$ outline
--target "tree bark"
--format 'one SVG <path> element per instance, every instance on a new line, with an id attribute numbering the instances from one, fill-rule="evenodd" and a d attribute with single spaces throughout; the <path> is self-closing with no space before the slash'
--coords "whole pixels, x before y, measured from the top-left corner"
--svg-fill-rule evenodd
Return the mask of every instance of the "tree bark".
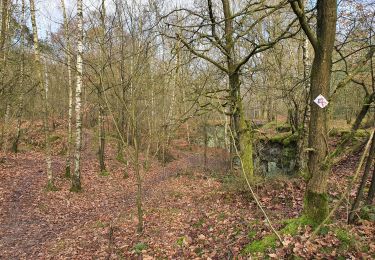
<path id="1" fill-rule="evenodd" d="M 366 201 L 366 205 L 371 205 L 374 199 L 375 191 L 375 168 L 374 166 L 373 175 L 372 173 L 372 178 L 368 194 Z"/>
<path id="2" fill-rule="evenodd" d="M 43 108 L 44 109 L 43 114 L 43 120 L 45 139 L 46 168 L 48 181 L 47 186 L 48 189 L 53 190 L 55 189 L 53 176 L 51 164 L 52 164 L 51 158 L 50 137 L 48 122 L 49 113 L 48 102 L 48 87 L 47 70 L 43 76 L 43 69 L 40 56 L 39 43 L 37 26 L 36 21 L 36 16 L 35 5 L 34 0 L 30 0 L 30 6 L 31 20 L 33 32 L 34 55 L 36 71 L 37 73 L 39 88 L 42 94 Z"/>
<path id="3" fill-rule="evenodd" d="M 78 28 L 78 41 L 77 46 L 78 50 L 77 55 L 77 75 L 75 97 L 76 103 L 75 105 L 76 121 L 75 160 L 75 166 L 74 173 L 72 177 L 72 182 L 71 191 L 77 192 L 81 190 L 81 180 L 80 182 L 81 174 L 80 163 L 81 159 L 82 139 L 82 120 L 81 103 L 83 83 L 82 81 L 83 69 L 83 63 L 82 59 L 83 53 L 83 21 L 82 0 L 77 0 L 77 6 Z"/>
<path id="4" fill-rule="evenodd" d="M 73 109 L 73 90 L 72 79 L 71 56 L 71 49 L 69 29 L 68 20 L 64 0 L 61 0 L 61 5 L 63 14 L 64 26 L 64 35 L 66 43 L 66 55 L 68 74 L 68 100 L 68 129 L 67 146 L 66 157 L 65 176 L 70 178 L 71 174 L 71 158 L 72 136 L 72 131 Z"/>
<path id="5" fill-rule="evenodd" d="M 350 212 L 348 218 L 348 223 L 350 224 L 354 222 L 355 221 L 355 217 L 359 207 L 361 201 L 363 197 L 363 192 L 366 185 L 369 173 L 373 164 L 373 162 L 375 151 L 375 138 L 373 138 L 371 145 L 370 151 L 367 159 L 364 172 L 362 177 L 361 182 L 358 188 L 357 193 Z"/>
<path id="6" fill-rule="evenodd" d="M 307 21 L 302 1 L 292 1 L 291 5 L 294 12 L 297 16 L 304 31 L 314 49 L 315 54 L 312 66 L 311 75 L 311 90 L 310 94 L 311 116 L 309 124 L 309 132 L 308 145 L 310 151 L 308 157 L 308 170 L 309 174 L 305 196 L 304 215 L 313 222 L 319 224 L 328 216 L 328 206 L 327 183 L 329 168 L 329 163 L 327 163 L 328 148 L 327 133 L 328 107 L 322 109 L 314 103 L 314 99 L 321 94 L 327 98 L 329 95 L 331 74 L 332 58 L 332 53 L 335 39 L 337 14 L 337 0 L 317 0 L 317 23 L 316 36 L 312 31 Z"/>

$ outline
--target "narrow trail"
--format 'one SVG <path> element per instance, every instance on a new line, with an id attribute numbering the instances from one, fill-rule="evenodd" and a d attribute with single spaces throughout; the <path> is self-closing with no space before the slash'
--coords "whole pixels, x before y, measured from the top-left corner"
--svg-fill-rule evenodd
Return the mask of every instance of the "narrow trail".
<path id="1" fill-rule="evenodd" d="M 0 191 L 0 259 L 31 259 L 42 258 L 47 253 L 45 247 L 53 242 L 58 243 L 59 239 L 66 237 L 88 224 L 103 219 L 112 221 L 135 210 L 135 179 L 133 175 L 128 179 L 122 179 L 123 167 L 119 162 L 109 159 L 107 163 L 111 175 L 107 177 L 98 176 L 96 157 L 92 134 L 85 132 L 84 139 L 82 174 L 84 192 L 76 194 L 69 193 L 69 180 L 63 178 L 65 158 L 61 156 L 53 156 L 53 169 L 56 185 L 60 190 L 56 192 L 48 192 L 44 190 L 46 179 L 44 172 L 45 165 L 44 156 L 41 152 L 28 152 L 9 157 L 5 164 L 0 165 L 0 176 L 1 180 Z M 150 170 L 144 178 L 143 191 L 144 200 L 151 200 L 154 193 L 163 187 L 163 182 L 183 171 L 200 167 L 201 163 L 201 155 L 186 151 L 180 153 L 177 159 L 166 165 L 164 171 L 160 165 L 153 165 Z M 222 164 L 218 162 L 212 162 L 211 167 L 219 169 Z"/>

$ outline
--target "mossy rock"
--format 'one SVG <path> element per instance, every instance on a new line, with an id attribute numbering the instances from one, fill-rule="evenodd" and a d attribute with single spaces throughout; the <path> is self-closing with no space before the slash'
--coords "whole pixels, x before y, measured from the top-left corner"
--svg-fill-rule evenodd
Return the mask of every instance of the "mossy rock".
<path id="1" fill-rule="evenodd" d="M 277 125 L 275 128 L 276 131 L 280 133 L 289 132 L 291 131 L 291 126 L 288 124 L 280 124 L 282 125 Z"/>

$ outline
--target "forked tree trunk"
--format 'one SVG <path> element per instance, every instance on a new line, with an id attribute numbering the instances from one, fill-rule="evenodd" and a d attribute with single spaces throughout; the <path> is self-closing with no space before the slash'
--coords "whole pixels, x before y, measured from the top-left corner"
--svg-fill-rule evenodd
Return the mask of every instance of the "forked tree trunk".
<path id="1" fill-rule="evenodd" d="M 39 43 L 37 26 L 36 21 L 36 16 L 35 5 L 34 0 L 30 0 L 30 6 L 31 20 L 33 32 L 34 56 L 35 62 L 35 66 L 38 79 L 39 89 L 42 93 L 43 109 L 43 120 L 45 140 L 46 169 L 48 181 L 47 186 L 48 189 L 53 190 L 55 189 L 52 170 L 51 163 L 52 165 L 51 157 L 50 140 L 50 136 L 48 122 L 48 116 L 49 111 L 48 104 L 48 83 L 46 75 L 43 75 L 43 69 L 40 56 Z M 47 71 L 44 72 L 47 74 Z"/>
<path id="2" fill-rule="evenodd" d="M 76 104 L 75 108 L 76 118 L 76 129 L 75 152 L 75 166 L 74 173 L 72 176 L 72 182 L 71 191 L 77 192 L 81 190 L 81 172 L 80 163 L 81 159 L 82 137 L 82 119 L 81 104 L 83 81 L 82 83 L 83 67 L 83 63 L 82 59 L 83 53 L 83 19 L 82 0 L 77 0 L 77 6 L 78 28 L 78 38 L 77 49 L 78 47 L 77 56 L 77 75 L 75 97 Z"/>

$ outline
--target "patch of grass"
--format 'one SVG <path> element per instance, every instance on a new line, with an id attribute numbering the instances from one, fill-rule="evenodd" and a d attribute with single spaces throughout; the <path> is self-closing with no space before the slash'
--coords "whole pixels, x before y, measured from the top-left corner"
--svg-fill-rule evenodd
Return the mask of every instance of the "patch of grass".
<path id="1" fill-rule="evenodd" d="M 355 240 L 352 234 L 350 234 L 347 230 L 340 228 L 339 228 L 335 230 L 335 234 L 340 241 L 341 242 L 341 246 L 343 250 L 347 250 L 355 246 Z"/>
<path id="2" fill-rule="evenodd" d="M 256 237 L 256 233 L 257 234 L 255 230 L 251 230 L 250 232 L 249 230 L 247 237 L 250 239 L 254 239 Z"/>
<path id="3" fill-rule="evenodd" d="M 178 238 L 176 242 L 176 244 L 180 247 L 182 247 L 183 246 L 186 239 L 184 236 L 179 238 Z"/>
<path id="4" fill-rule="evenodd" d="M 52 182 L 48 182 L 45 188 L 45 189 L 48 193 L 48 191 L 55 192 L 53 191 L 58 191 L 58 189 Z"/>
<path id="5" fill-rule="evenodd" d="M 193 228 L 198 228 L 202 227 L 205 222 L 205 219 L 203 218 L 201 218 L 191 226 L 195 227 Z"/>
<path id="6" fill-rule="evenodd" d="M 243 250 L 243 254 L 262 253 L 269 249 L 274 249 L 276 246 L 277 239 L 276 235 L 272 234 L 272 235 L 265 236 L 263 239 L 254 241 L 246 246 Z"/>
<path id="7" fill-rule="evenodd" d="M 360 212 L 360 216 L 362 219 L 370 221 L 375 222 L 375 206 L 373 205 L 367 205 L 362 208 Z"/>
<path id="8" fill-rule="evenodd" d="M 148 245 L 142 242 L 141 242 L 139 243 L 138 243 L 133 247 L 134 251 L 138 254 L 142 253 L 142 251 L 147 249 L 148 247 Z"/>
<path id="9" fill-rule="evenodd" d="M 57 135 L 52 135 L 50 136 L 49 136 L 48 140 L 50 140 L 48 141 L 52 143 L 60 139 L 61 137 Z"/>
<path id="10" fill-rule="evenodd" d="M 103 222 L 99 220 L 94 223 L 94 228 L 104 228 L 108 226 L 108 223 Z"/>
<path id="11" fill-rule="evenodd" d="M 99 175 L 103 177 L 106 177 L 110 175 L 109 171 L 105 170 L 103 171 L 101 171 Z"/>
<path id="12" fill-rule="evenodd" d="M 199 247 L 194 250 L 194 251 L 200 258 L 203 254 L 203 249 Z"/>
<path id="13" fill-rule="evenodd" d="M 218 217 L 217 217 L 219 221 L 221 221 L 227 218 L 226 214 L 224 212 L 220 212 L 222 213 L 219 213 Z"/>

